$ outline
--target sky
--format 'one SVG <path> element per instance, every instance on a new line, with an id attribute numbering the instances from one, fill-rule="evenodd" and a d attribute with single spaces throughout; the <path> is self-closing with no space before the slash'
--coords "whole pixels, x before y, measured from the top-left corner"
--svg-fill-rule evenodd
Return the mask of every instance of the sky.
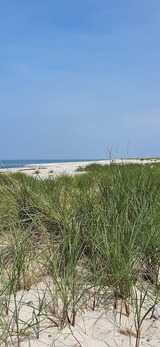
<path id="1" fill-rule="evenodd" d="M 0 154 L 0 159 L 105 159 L 109 157 L 143 157 L 160 156 L 160 0 L 26 0 L 0 0 Z"/>

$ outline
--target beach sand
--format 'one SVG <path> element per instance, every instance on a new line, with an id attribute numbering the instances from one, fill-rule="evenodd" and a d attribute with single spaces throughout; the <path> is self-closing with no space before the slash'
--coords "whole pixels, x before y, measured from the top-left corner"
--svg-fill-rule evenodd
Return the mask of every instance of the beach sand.
<path id="1" fill-rule="evenodd" d="M 152 158 L 150 159 L 124 159 L 106 160 L 82 162 L 72 162 L 58 163 L 34 164 L 29 165 L 19 168 L 4 168 L 0 169 L 0 173 L 15 173 L 20 172 L 30 176 L 39 177 L 40 179 L 44 179 L 53 178 L 62 175 L 66 175 L 73 176 L 78 168 L 82 168 L 82 171 L 76 172 L 79 174 L 83 173 L 83 167 L 84 168 L 88 165 L 94 163 L 100 164 L 103 165 L 109 165 L 114 163 L 117 164 L 149 164 L 160 163 L 160 159 Z"/>
<path id="2" fill-rule="evenodd" d="M 115 311 L 112 304 L 105 306 L 96 308 L 95 311 L 88 309 L 76 318 L 76 322 L 75 327 L 69 326 L 61 330 L 49 319 L 56 321 L 55 315 L 50 314 L 38 316 L 38 309 L 40 300 L 44 298 L 44 291 L 46 297 L 50 295 L 47 291 L 44 282 L 39 282 L 31 287 L 30 291 L 19 291 L 17 294 L 17 302 L 21 302 L 19 311 L 20 325 L 23 329 L 25 322 L 33 321 L 33 315 L 39 317 L 40 322 L 38 326 L 39 334 L 38 340 L 36 337 L 36 333 L 30 328 L 26 329 L 26 336 L 21 337 L 21 347 L 42 347 L 46 346 L 65 347 L 121 347 L 136 347 L 136 339 L 135 312 L 131 312 L 130 317 L 127 317 L 124 309 L 122 309 Z M 145 319 L 141 328 L 141 333 L 140 346 L 156 347 L 160 345 L 160 320 L 153 320 L 150 313 Z M 14 304 L 14 298 L 11 298 L 10 309 L 10 316 L 15 309 Z M 7 346 L 17 346 L 16 337 L 12 336 L 12 342 Z M 141 313 L 141 317 L 146 313 L 146 306 Z"/>

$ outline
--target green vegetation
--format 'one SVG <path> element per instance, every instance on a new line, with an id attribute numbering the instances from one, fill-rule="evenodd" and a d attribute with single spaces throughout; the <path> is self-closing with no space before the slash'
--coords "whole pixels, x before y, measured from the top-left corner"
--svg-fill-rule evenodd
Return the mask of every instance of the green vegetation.
<path id="1" fill-rule="evenodd" d="M 1 297 L 0 312 L 0 331 L 1 339 L 4 344 L 14 340 L 18 347 L 26 334 L 35 334 L 38 339 L 40 322 L 47 318 L 56 327 L 62 328 L 69 324 L 74 326 L 78 315 L 86 308 L 94 309 L 99 306 L 113 305 L 116 311 L 120 305 L 129 317 L 131 310 L 135 312 L 136 330 L 137 338 L 135 346 L 139 346 L 140 329 L 147 311 L 149 313 L 159 299 L 160 233 L 160 164 L 144 165 L 113 165 L 103 166 L 96 164 L 91 164 L 85 169 L 86 173 L 72 177 L 64 176 L 54 179 L 42 180 L 20 174 L 0 174 L 0 293 Z M 45 287 L 42 297 L 39 293 L 39 298 L 36 308 L 31 302 L 30 307 L 32 311 L 31 319 L 26 322 L 21 318 L 22 307 L 26 304 L 23 297 L 25 292 L 40 281 L 44 281 Z M 149 300 L 149 306 L 142 317 L 142 308 L 145 300 Z M 140 300 L 137 296 L 140 291 Z"/>

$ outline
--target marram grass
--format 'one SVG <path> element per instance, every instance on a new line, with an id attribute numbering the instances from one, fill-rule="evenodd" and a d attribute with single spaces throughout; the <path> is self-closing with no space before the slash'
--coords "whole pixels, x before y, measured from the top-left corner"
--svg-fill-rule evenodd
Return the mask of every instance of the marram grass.
<path id="1" fill-rule="evenodd" d="M 16 330 L 16 339 L 18 347 L 28 328 L 39 338 L 39 327 L 42 316 L 48 317 L 56 327 L 63 328 L 66 324 L 75 325 L 77 316 L 88 307 L 94 310 L 97 305 L 107 305 L 111 303 L 116 310 L 120 302 L 124 304 L 128 317 L 132 306 L 135 306 L 135 314 L 137 338 L 137 347 L 140 336 L 140 329 L 144 318 L 140 316 L 142 305 L 138 304 L 136 288 L 141 291 L 141 300 L 142 304 L 149 290 L 144 290 L 144 281 L 148 284 L 145 288 L 152 288 L 153 297 L 152 304 L 159 298 L 160 234 L 160 216 L 159 212 L 160 200 L 160 165 L 117 165 L 113 164 L 109 166 L 89 165 L 83 174 L 72 177 L 64 176 L 55 179 L 41 180 L 21 174 L 0 174 L 0 254 L 1 284 L 0 288 L 1 302 L 0 310 L 1 314 L 0 325 L 0 332 L 3 342 L 12 340 L 12 330 Z M 20 290 L 26 290 L 42 279 L 48 288 L 50 299 L 43 295 L 43 299 L 39 309 L 39 316 L 35 315 L 34 306 L 32 318 L 28 325 L 21 324 L 20 313 L 23 300 L 19 303 L 16 298 Z M 14 297 L 14 311 L 10 320 L 10 302 Z M 48 284 L 46 275 L 50 278 L 52 285 Z"/>

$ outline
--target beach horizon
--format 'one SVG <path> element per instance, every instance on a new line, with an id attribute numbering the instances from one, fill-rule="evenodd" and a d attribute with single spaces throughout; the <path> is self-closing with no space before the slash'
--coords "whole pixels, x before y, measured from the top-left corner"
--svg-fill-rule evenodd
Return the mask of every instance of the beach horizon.
<path id="1" fill-rule="evenodd" d="M 22 166 L 14 167 L 0 167 L 0 173 L 23 173 L 27 175 L 32 176 L 38 175 L 42 179 L 52 178 L 63 175 L 73 176 L 77 173 L 82 173 L 86 166 L 92 164 L 106 165 L 117 164 L 121 165 L 124 164 L 151 164 L 160 163 L 160 158 L 155 157 L 151 158 L 122 158 L 118 159 L 86 160 L 80 161 L 82 160 L 71 161 L 67 160 L 65 161 L 61 161 L 57 160 L 52 162 L 52 160 L 48 161 L 42 160 L 41 162 L 27 163 Z M 78 171 L 76 170 L 81 169 Z"/>

